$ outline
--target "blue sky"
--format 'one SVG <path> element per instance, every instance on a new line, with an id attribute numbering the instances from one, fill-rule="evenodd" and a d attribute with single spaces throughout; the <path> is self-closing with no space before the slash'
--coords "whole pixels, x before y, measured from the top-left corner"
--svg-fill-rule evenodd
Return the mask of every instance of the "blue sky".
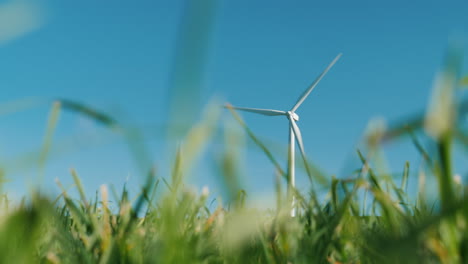
<path id="1" fill-rule="evenodd" d="M 198 94 L 200 102 L 193 113 L 198 114 L 213 97 L 241 106 L 289 110 L 303 91 L 339 52 L 344 55 L 298 110 L 304 142 L 310 158 L 330 174 L 340 174 L 351 161 L 357 144 L 370 119 L 379 116 L 394 120 L 426 107 L 435 74 L 442 64 L 450 39 L 461 42 L 465 47 L 468 30 L 468 3 L 464 1 L 376 1 L 266 1 L 217 1 Z M 156 128 L 147 133 L 151 158 L 163 175 L 168 165 L 166 134 L 164 128 L 170 114 L 167 108 L 174 89 L 174 76 L 181 78 L 175 63 L 176 51 L 182 47 L 179 34 L 184 15 L 184 1 L 27 1 L 0 1 L 0 85 L 3 93 L 2 103 L 33 97 L 47 98 L 64 97 L 83 102 L 114 115 L 128 123 Z M 57 178 L 70 184 L 69 168 L 76 168 L 91 193 L 101 184 L 110 183 L 120 186 L 128 179 L 135 187 L 140 180 L 128 151 L 121 139 L 90 121 L 72 114 L 63 113 L 58 128 L 55 142 L 78 136 L 84 138 L 68 151 L 52 154 L 45 171 L 47 185 L 53 186 L 53 179 Z M 50 106 L 40 106 L 0 117 L 0 156 L 4 165 L 9 168 L 17 158 L 40 148 Z M 273 190 L 273 167 L 257 148 L 251 147 L 245 153 L 246 173 L 245 184 L 251 192 L 260 194 Z M 287 123 L 285 119 L 243 114 L 247 124 L 263 139 L 283 144 L 287 141 Z M 216 192 L 219 188 L 208 154 L 205 163 L 190 181 L 198 187 L 207 185 Z M 37 168 L 6 170 L 12 181 L 4 187 L 20 193 L 25 183 L 36 177 Z M 27 6 L 23 15 L 26 22 L 16 24 L 1 16 L 18 9 L 5 9 L 14 4 Z M 389 147 L 396 154 L 395 165 L 414 157 L 415 152 L 397 144 Z M 3 40 L 1 29 L 17 27 L 19 33 L 7 35 Z M 305 182 L 305 175 L 299 175 L 299 182 Z M 169 145 L 178 143 L 173 138 Z"/>

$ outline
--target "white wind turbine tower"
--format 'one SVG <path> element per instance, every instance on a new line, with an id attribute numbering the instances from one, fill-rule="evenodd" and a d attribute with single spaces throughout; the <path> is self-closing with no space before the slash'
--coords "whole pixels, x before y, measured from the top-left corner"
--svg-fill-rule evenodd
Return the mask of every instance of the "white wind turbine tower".
<path id="1" fill-rule="evenodd" d="M 306 169 L 308 170 L 308 166 L 300 130 L 296 123 L 299 119 L 299 117 L 296 113 L 296 111 L 324 76 L 336 62 L 340 58 L 342 54 L 340 52 L 335 58 L 328 66 L 315 80 L 304 92 L 298 99 L 294 106 L 289 111 L 285 111 L 268 109 L 264 109 L 252 108 L 229 106 L 229 108 L 270 116 L 286 116 L 288 119 L 290 124 L 289 135 L 288 164 L 288 169 L 289 181 L 290 187 L 295 187 L 295 146 L 296 140 L 305 164 Z M 291 212 L 291 216 L 296 216 L 295 200 L 293 195 L 293 207 Z"/>

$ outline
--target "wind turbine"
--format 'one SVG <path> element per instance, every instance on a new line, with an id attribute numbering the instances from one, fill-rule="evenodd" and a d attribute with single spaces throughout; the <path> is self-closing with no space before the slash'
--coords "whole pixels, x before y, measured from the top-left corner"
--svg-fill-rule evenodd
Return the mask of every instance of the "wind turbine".
<path id="1" fill-rule="evenodd" d="M 316 86 L 325 75 L 342 55 L 340 52 L 328 66 L 303 93 L 298 99 L 294 106 L 288 111 L 265 109 L 241 107 L 229 106 L 229 108 L 270 116 L 286 116 L 290 123 L 289 136 L 288 161 L 288 167 L 287 169 L 289 177 L 289 186 L 287 187 L 295 187 L 295 143 L 297 142 L 299 148 L 307 171 L 309 170 L 300 130 L 296 123 L 299 119 L 299 117 L 296 113 L 296 111 L 301 105 Z M 292 217 L 296 216 L 295 199 L 293 194 L 292 198 L 293 207 L 291 213 Z M 289 192 L 291 188 L 287 188 Z"/>

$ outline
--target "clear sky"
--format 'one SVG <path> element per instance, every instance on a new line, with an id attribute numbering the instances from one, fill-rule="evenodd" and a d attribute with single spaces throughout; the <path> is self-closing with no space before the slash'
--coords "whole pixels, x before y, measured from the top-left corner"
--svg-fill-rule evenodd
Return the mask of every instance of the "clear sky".
<path id="1" fill-rule="evenodd" d="M 198 94 L 202 106 L 215 97 L 239 106 L 289 110 L 302 92 L 338 53 L 343 53 L 342 58 L 317 87 L 298 111 L 305 146 L 310 158 L 330 174 L 339 174 L 354 154 L 356 145 L 370 119 L 380 115 L 392 121 L 426 107 L 435 74 L 440 67 L 450 39 L 461 41 L 466 48 L 468 28 L 468 1 L 287 1 L 215 0 L 212 34 L 207 37 L 204 69 Z M 1 0 L 0 5 L 0 84 L 3 103 L 32 97 L 47 98 L 64 97 L 87 103 L 133 124 L 154 129 L 146 131 L 151 158 L 163 174 L 168 164 L 165 125 L 169 117 L 168 105 L 176 85 L 173 78 L 185 78 L 176 51 L 185 45 L 182 41 L 193 37 L 180 38 L 181 26 L 190 27 L 191 20 L 184 17 L 185 1 L 51 1 Z M 81 137 L 69 151 L 53 153 L 45 169 L 47 186 L 56 178 L 66 183 L 70 183 L 69 168 L 76 167 L 91 194 L 103 183 L 113 183 L 120 186 L 128 179 L 135 187 L 140 180 L 127 149 L 120 139 L 92 122 L 72 114 L 62 114 L 56 137 L 57 144 L 72 137 Z M 37 169 L 17 169 L 14 162 L 40 149 L 50 106 L 40 106 L 0 117 L 0 160 L 12 181 L 5 188 L 21 192 L 25 182 L 37 176 Z M 273 167 L 257 148 L 251 146 L 245 156 L 247 176 L 245 183 L 251 192 L 262 194 L 273 190 Z M 287 123 L 285 119 L 243 114 L 247 124 L 263 139 L 283 144 L 287 142 Z M 213 190 L 218 190 L 216 176 L 209 160 L 190 181 L 199 187 L 207 185 Z M 399 152 L 397 165 L 410 157 L 415 153 Z M 298 175 L 300 183 L 305 181 L 305 176 Z M 201 106 L 192 112 L 200 113 Z"/>

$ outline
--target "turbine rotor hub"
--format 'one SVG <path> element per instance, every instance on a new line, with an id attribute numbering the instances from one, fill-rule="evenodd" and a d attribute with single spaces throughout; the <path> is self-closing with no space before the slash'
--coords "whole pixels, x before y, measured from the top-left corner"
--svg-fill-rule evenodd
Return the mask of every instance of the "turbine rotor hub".
<path id="1" fill-rule="evenodd" d="M 289 111 L 287 112 L 288 114 L 293 120 L 298 121 L 299 121 L 299 117 L 295 112 Z"/>

